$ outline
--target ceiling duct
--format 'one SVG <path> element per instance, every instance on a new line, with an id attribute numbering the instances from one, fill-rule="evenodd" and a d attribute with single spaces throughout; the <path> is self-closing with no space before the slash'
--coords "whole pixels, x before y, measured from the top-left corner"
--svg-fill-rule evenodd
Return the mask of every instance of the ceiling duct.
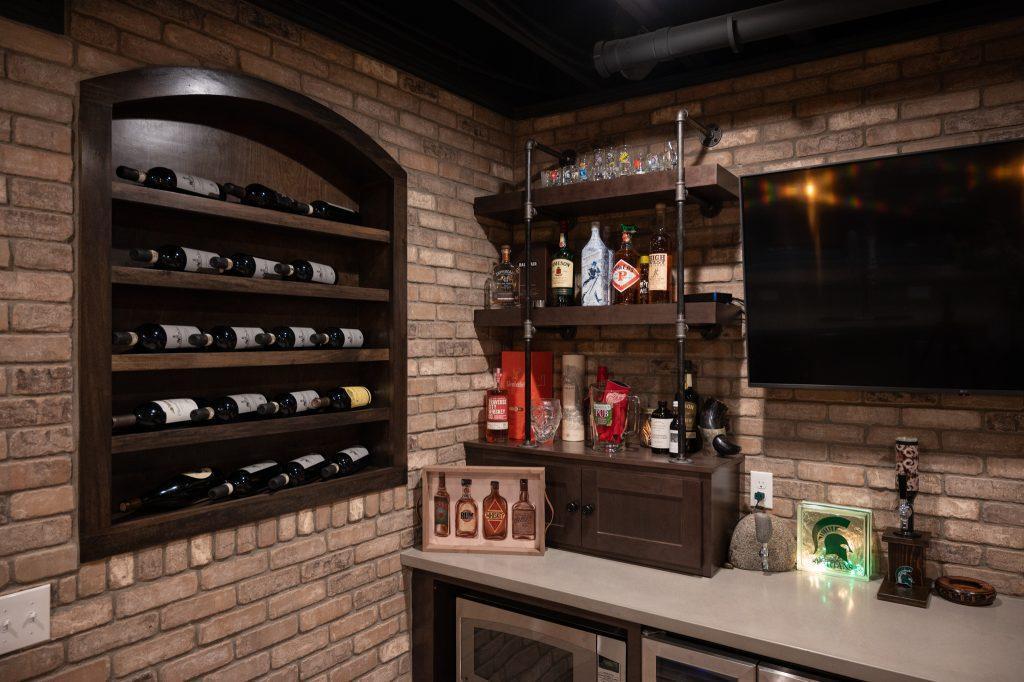
<path id="1" fill-rule="evenodd" d="M 873 16 L 930 3 L 935 0 L 784 0 L 771 4 L 678 26 L 663 28 L 629 38 L 596 42 L 592 56 L 596 69 L 603 78 L 618 72 L 630 80 L 640 80 L 646 77 L 658 63 L 683 56 L 728 48 L 738 53 L 742 44 Z"/>

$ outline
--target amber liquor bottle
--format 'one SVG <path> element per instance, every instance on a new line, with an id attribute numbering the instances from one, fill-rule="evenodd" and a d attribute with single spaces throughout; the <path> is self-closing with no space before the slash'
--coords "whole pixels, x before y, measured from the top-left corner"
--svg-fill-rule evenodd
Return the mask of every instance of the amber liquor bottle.
<path id="1" fill-rule="evenodd" d="M 476 504 L 471 495 L 471 479 L 462 479 L 463 494 L 456 506 L 456 537 L 471 538 L 476 537 L 478 520 L 477 508 Z"/>
<path id="2" fill-rule="evenodd" d="M 640 274 L 638 267 L 639 256 L 632 246 L 632 236 L 636 229 L 634 225 L 623 225 L 622 226 L 621 246 L 612 259 L 614 263 L 611 274 L 612 294 L 612 304 L 638 304 Z"/>
<path id="3" fill-rule="evenodd" d="M 441 473 L 439 476 L 439 483 L 437 491 L 434 497 L 434 534 L 438 537 L 448 537 L 450 533 L 450 498 L 446 489 L 445 474 Z"/>
<path id="4" fill-rule="evenodd" d="M 485 401 L 486 422 L 485 435 L 486 441 L 491 443 L 500 442 L 507 442 L 509 426 L 508 421 L 508 392 L 501 387 L 502 370 L 498 368 L 494 370 L 495 386 L 487 391 Z"/>
<path id="5" fill-rule="evenodd" d="M 491 493 L 484 499 L 482 508 L 483 518 L 483 535 L 486 540 L 504 540 L 508 533 L 508 509 L 507 502 L 499 493 L 499 481 L 491 481 Z"/>
<path id="6" fill-rule="evenodd" d="M 512 510 L 512 539 L 535 540 L 536 524 L 536 510 L 529 500 L 527 479 L 520 479 L 520 494 L 519 501 L 514 504 Z"/>
<path id="7" fill-rule="evenodd" d="M 665 204 L 659 203 L 656 207 L 656 220 L 655 231 L 651 238 L 649 261 L 648 286 L 648 303 L 666 303 L 671 301 L 670 289 L 672 264 L 672 238 L 666 231 L 665 218 Z"/>

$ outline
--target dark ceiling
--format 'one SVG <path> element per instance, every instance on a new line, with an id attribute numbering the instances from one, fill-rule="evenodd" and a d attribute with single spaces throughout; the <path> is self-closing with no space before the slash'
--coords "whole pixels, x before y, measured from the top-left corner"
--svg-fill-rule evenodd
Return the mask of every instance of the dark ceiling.
<path id="1" fill-rule="evenodd" d="M 311 2 L 300 0 L 256 0 L 255 4 L 510 117 L 523 118 L 725 78 L 995 20 L 1024 12 L 1024 3 L 948 0 L 848 23 L 820 28 L 744 45 L 739 54 L 723 49 L 661 64 L 643 81 L 629 81 L 619 75 L 601 79 L 592 64 L 593 43 L 722 15 L 769 3 L 756 0 L 511 0 L 343 0 L 332 2 Z"/>

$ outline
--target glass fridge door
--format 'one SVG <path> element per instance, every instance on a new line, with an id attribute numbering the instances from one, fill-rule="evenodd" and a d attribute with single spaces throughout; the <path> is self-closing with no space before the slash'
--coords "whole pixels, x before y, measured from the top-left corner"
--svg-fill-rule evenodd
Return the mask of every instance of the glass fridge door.
<path id="1" fill-rule="evenodd" d="M 730 656 L 664 635 L 644 637 L 642 652 L 642 682 L 757 682 L 757 665 L 756 660 Z"/>

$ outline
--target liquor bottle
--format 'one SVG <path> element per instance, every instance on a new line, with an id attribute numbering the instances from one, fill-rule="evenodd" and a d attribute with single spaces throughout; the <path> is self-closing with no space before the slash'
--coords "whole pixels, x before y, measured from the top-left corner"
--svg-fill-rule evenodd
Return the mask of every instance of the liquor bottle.
<path id="1" fill-rule="evenodd" d="M 638 255 L 632 246 L 632 235 L 635 231 L 635 226 L 623 224 L 622 229 L 621 246 L 614 256 L 615 263 L 611 271 L 612 300 L 613 304 L 637 304 L 639 286 Z"/>
<path id="2" fill-rule="evenodd" d="M 198 346 L 208 346 L 225 351 L 252 349 L 262 347 L 256 340 L 257 336 L 267 333 L 261 327 L 238 327 L 221 325 L 210 328 L 208 332 L 202 333 L 198 332 L 189 338 L 190 344 Z"/>
<path id="3" fill-rule="evenodd" d="M 261 184 L 255 183 L 246 186 L 244 190 L 234 185 L 225 185 L 226 191 L 240 197 L 242 203 L 263 208 L 302 215 L 311 215 L 313 211 L 310 205 L 296 200 Z"/>
<path id="4" fill-rule="evenodd" d="M 667 410 L 667 401 L 659 401 L 657 409 L 651 415 L 651 451 L 655 454 L 668 454 L 670 450 L 670 432 L 673 415 Z"/>
<path id="5" fill-rule="evenodd" d="M 223 274 L 247 278 L 280 279 L 276 269 L 278 262 L 241 253 L 235 253 L 230 257 L 223 257 L 217 256 L 210 258 L 208 262 L 210 266 Z"/>
<path id="6" fill-rule="evenodd" d="M 148 427 L 155 427 L 191 421 L 196 422 L 208 421 L 214 417 L 214 411 L 207 401 L 200 398 L 178 398 L 150 401 L 138 406 L 130 414 L 114 415 L 112 419 L 112 428 L 117 429 L 140 425 Z"/>
<path id="7" fill-rule="evenodd" d="M 269 332 L 258 334 L 253 339 L 260 345 L 266 347 L 275 347 L 281 349 L 304 348 L 314 348 L 326 344 L 329 340 L 327 335 L 319 333 L 314 328 L 304 327 L 289 327 L 281 326 L 272 328 Z"/>
<path id="8" fill-rule="evenodd" d="M 316 390 L 303 390 L 280 394 L 272 400 L 257 406 L 257 413 L 264 416 L 271 415 L 291 416 L 303 412 L 317 410 L 327 405 L 328 401 L 322 398 Z"/>
<path id="9" fill-rule="evenodd" d="M 669 429 L 669 456 L 673 458 L 678 458 L 680 453 L 679 444 L 680 417 L 679 412 L 679 404 L 678 400 L 673 400 L 672 409 L 673 416 Z"/>
<path id="10" fill-rule="evenodd" d="M 586 306 L 601 306 L 609 304 L 609 276 L 610 272 L 608 255 L 609 251 L 600 234 L 600 224 L 597 220 L 591 223 L 591 236 L 581 253 L 581 305 Z"/>
<path id="11" fill-rule="evenodd" d="M 698 452 L 703 448 L 703 441 L 698 426 L 700 398 L 695 389 L 693 376 L 694 370 L 692 364 L 687 360 L 685 367 L 685 384 L 682 407 L 684 436 L 685 436 L 685 452 L 691 454 Z"/>
<path id="12" fill-rule="evenodd" d="M 221 421 L 232 421 L 244 415 L 256 416 L 260 407 L 268 402 L 266 395 L 259 393 L 251 393 L 249 394 L 232 394 L 220 397 L 210 401 L 210 405 L 213 409 L 215 417 Z"/>
<path id="13" fill-rule="evenodd" d="M 648 278 L 648 303 L 666 303 L 671 301 L 670 288 L 672 264 L 674 260 L 672 252 L 672 239 L 666 230 L 665 218 L 666 214 L 666 206 L 662 202 L 655 205 L 656 214 L 655 231 L 651 238 L 649 258 L 650 262 Z"/>
<path id="14" fill-rule="evenodd" d="M 520 479 L 520 500 L 513 505 L 511 514 L 512 518 L 512 539 L 534 540 L 536 532 L 536 508 L 529 502 L 528 479 Z"/>
<path id="15" fill-rule="evenodd" d="M 477 514 L 477 506 L 471 495 L 471 479 L 462 479 L 463 493 L 456 506 L 456 537 L 471 538 L 476 537 L 478 521 Z"/>
<path id="16" fill-rule="evenodd" d="M 289 461 L 282 465 L 283 471 L 267 481 L 267 485 L 270 490 L 275 490 L 287 487 L 294 487 L 320 479 L 319 473 L 323 467 L 326 460 L 323 455 L 316 453 L 310 453 Z"/>
<path id="17" fill-rule="evenodd" d="M 450 533 L 450 498 L 445 486 L 445 474 L 440 472 L 438 488 L 434 496 L 434 535 L 438 537 L 448 537 Z"/>
<path id="18" fill-rule="evenodd" d="M 322 327 L 317 332 L 327 337 L 326 347 L 337 349 L 344 348 L 361 348 L 364 344 L 364 335 L 360 330 L 356 329 L 333 327 Z"/>
<path id="19" fill-rule="evenodd" d="M 199 334 L 199 329 L 193 326 L 181 325 L 168 325 L 149 323 L 144 323 L 131 332 L 113 332 L 113 344 L 118 347 L 132 347 L 141 351 L 156 352 L 176 350 L 192 350 L 205 344 L 201 341 L 193 342 L 193 335 Z"/>
<path id="20" fill-rule="evenodd" d="M 337 280 L 337 274 L 334 268 L 328 265 L 300 259 L 287 263 L 277 263 L 274 270 L 285 279 L 310 283 L 335 284 Z"/>
<path id="21" fill-rule="evenodd" d="M 645 304 L 649 303 L 649 275 L 650 263 L 649 256 L 644 255 L 639 258 L 639 280 L 638 287 L 637 302 L 641 304 Z"/>
<path id="22" fill-rule="evenodd" d="M 215 469 L 206 467 L 199 469 L 180 473 L 168 479 L 155 488 L 137 497 L 130 498 L 119 503 L 118 508 L 121 512 L 130 512 L 142 509 L 148 511 L 178 509 L 208 498 L 209 490 L 213 487 L 221 484 L 224 480 L 221 474 Z"/>
<path id="23" fill-rule="evenodd" d="M 210 265 L 211 260 L 220 256 L 216 253 L 192 248 L 173 245 L 164 245 L 154 249 L 137 248 L 129 250 L 129 256 L 132 261 L 152 266 L 156 269 L 189 272 L 212 273 L 218 272 L 216 267 Z"/>
<path id="24" fill-rule="evenodd" d="M 550 265 L 551 306 L 574 306 L 574 257 L 567 245 L 567 235 L 568 225 L 567 221 L 562 221 L 558 250 L 553 254 Z"/>
<path id="25" fill-rule="evenodd" d="M 311 211 L 310 215 L 319 218 L 332 221 L 356 225 L 361 225 L 361 217 L 359 212 L 355 210 L 329 202 L 321 200 L 315 200 L 309 204 Z"/>
<path id="26" fill-rule="evenodd" d="M 337 451 L 328 457 L 328 463 L 321 468 L 320 473 L 322 478 L 330 478 L 336 476 L 348 476 L 364 468 L 370 462 L 370 454 L 367 448 L 362 446 L 354 446 Z"/>
<path id="27" fill-rule="evenodd" d="M 282 472 L 282 467 L 277 462 L 266 460 L 243 467 L 229 475 L 224 482 L 210 489 L 208 495 L 210 499 L 219 499 L 229 496 L 239 497 L 257 493 L 266 489 L 270 479 Z"/>
<path id="28" fill-rule="evenodd" d="M 500 262 L 496 263 L 492 271 L 490 294 L 490 305 L 495 308 L 508 307 L 515 307 L 519 305 L 519 270 L 511 263 L 510 254 L 511 248 L 508 244 L 500 247 L 501 258 Z"/>
<path id="29" fill-rule="evenodd" d="M 372 393 L 366 386 L 340 386 L 333 389 L 327 393 L 326 398 L 332 408 L 343 411 L 369 406 L 372 401 Z"/>
<path id="30" fill-rule="evenodd" d="M 491 481 L 491 492 L 483 501 L 482 511 L 483 521 L 483 537 L 488 540 L 504 540 L 508 533 L 508 512 L 507 501 L 499 493 L 499 481 Z"/>
<path id="31" fill-rule="evenodd" d="M 495 386 L 487 390 L 485 399 L 486 405 L 486 420 L 485 437 L 488 442 L 508 442 L 508 392 L 501 387 L 502 370 L 498 367 L 494 372 Z"/>
<path id="32" fill-rule="evenodd" d="M 198 176 L 177 172 L 167 167 L 153 167 L 147 172 L 125 166 L 118 166 L 115 171 L 118 177 L 140 183 L 148 187 L 222 200 L 226 197 L 226 188 L 215 182 Z"/>

